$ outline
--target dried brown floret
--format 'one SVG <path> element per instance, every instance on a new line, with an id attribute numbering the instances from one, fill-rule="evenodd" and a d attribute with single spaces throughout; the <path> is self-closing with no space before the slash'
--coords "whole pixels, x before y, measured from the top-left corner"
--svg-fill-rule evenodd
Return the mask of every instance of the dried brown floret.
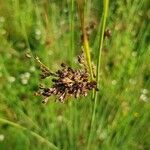
<path id="1" fill-rule="evenodd" d="M 86 65 L 83 54 L 78 57 L 78 61 L 81 66 L 81 69 L 74 69 L 70 67 L 63 63 L 61 65 L 61 69 L 60 69 L 54 73 L 50 72 L 49 68 L 44 65 L 38 58 L 36 59 L 38 62 L 40 66 L 41 72 L 42 70 L 41 78 L 44 79 L 47 77 L 51 76 L 53 77 L 52 80 L 53 84 L 51 88 L 48 88 L 41 85 L 39 87 L 39 91 L 38 89 L 37 95 L 42 95 L 44 98 L 43 103 L 47 103 L 48 101 L 48 97 L 55 95 L 57 96 L 59 101 L 64 103 L 67 98 L 68 97 L 73 96 L 76 98 L 77 98 L 81 95 L 86 96 L 89 91 L 93 89 L 97 90 L 97 85 L 96 81 L 92 81 L 90 80 L 90 76 L 86 68 L 87 68 Z"/>
<path id="2" fill-rule="evenodd" d="M 110 29 L 106 29 L 104 33 L 104 38 L 107 38 L 105 37 L 110 38 L 111 37 L 111 33 L 112 34 Z"/>

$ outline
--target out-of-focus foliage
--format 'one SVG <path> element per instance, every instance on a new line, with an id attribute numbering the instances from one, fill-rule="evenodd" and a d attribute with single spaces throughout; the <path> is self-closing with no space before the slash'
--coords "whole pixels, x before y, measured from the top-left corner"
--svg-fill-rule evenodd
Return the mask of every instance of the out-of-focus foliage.
<path id="1" fill-rule="evenodd" d="M 80 22 L 77 11 L 77 6 L 75 0 L 72 8 L 72 1 L 58 0 L 24 0 L 1 0 L 0 3 L 0 117 L 15 123 L 16 127 L 0 120 L 0 150 L 26 150 L 30 149 L 39 150 L 49 150 L 49 145 L 32 135 L 31 130 L 40 135 L 61 149 L 65 150 L 86 149 L 91 119 L 93 104 L 91 97 L 92 92 L 87 98 L 82 97 L 77 100 L 69 100 L 64 104 L 55 101 L 54 97 L 50 97 L 50 102 L 46 106 L 41 103 L 43 99 L 33 95 L 37 89 L 40 82 L 38 68 L 33 58 L 29 59 L 25 57 L 26 53 L 39 56 L 44 63 L 53 71 L 57 70 L 62 61 L 73 67 L 78 67 L 76 57 L 81 51 L 81 41 Z M 104 149 L 105 150 L 114 150 L 118 149 L 129 150 L 148 150 L 150 143 L 150 121 L 150 59 L 150 28 L 149 24 L 150 18 L 150 13 L 148 0 L 118 0 L 110 2 L 109 13 L 107 21 L 107 29 L 111 29 L 111 38 L 105 38 L 102 54 L 100 92 L 96 112 L 96 118 L 94 124 L 94 129 L 92 135 L 92 143 L 91 148 L 94 150 Z M 89 39 L 91 50 L 92 59 L 95 63 L 97 59 L 99 29 L 102 10 L 102 1 L 96 0 L 87 0 L 86 7 L 86 25 L 88 26 L 90 22 L 94 22 L 96 26 L 91 32 Z M 27 131 L 17 127 L 17 124 L 27 129 Z M 50 85 L 51 83 L 48 78 L 45 84 Z"/>

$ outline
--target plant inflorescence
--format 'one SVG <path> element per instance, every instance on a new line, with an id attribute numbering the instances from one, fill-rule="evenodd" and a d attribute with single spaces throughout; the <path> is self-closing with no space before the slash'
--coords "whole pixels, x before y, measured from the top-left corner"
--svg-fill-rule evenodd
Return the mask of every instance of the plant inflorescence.
<path id="1" fill-rule="evenodd" d="M 55 95 L 57 96 L 59 101 L 62 102 L 64 102 L 68 97 L 72 96 L 76 98 L 77 98 L 81 95 L 83 96 L 87 96 L 88 91 L 92 90 L 93 89 L 98 90 L 96 81 L 90 79 L 90 75 L 87 68 L 86 62 L 84 59 L 84 55 L 82 54 L 78 56 L 78 62 L 80 65 L 80 69 L 74 69 L 70 67 L 63 63 L 61 65 L 61 69 L 58 70 L 54 73 L 51 72 L 48 67 L 46 67 L 37 57 L 36 59 L 40 66 L 41 72 L 42 70 L 41 79 L 44 79 L 48 77 L 52 77 L 52 81 L 53 83 L 52 87 L 46 87 L 42 85 L 39 86 L 39 89 L 36 95 L 40 95 L 44 96 L 44 98 L 43 103 L 47 103 L 50 96 Z"/>

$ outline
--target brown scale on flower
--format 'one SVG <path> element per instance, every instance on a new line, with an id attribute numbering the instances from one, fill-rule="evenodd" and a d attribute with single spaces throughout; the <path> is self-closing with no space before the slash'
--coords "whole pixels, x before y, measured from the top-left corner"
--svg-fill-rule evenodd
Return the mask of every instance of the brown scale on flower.
<path id="1" fill-rule="evenodd" d="M 88 92 L 93 89 L 98 90 L 96 81 L 92 81 L 90 80 L 90 76 L 86 68 L 86 64 L 84 60 L 83 54 L 79 56 L 78 57 L 78 61 L 81 66 L 81 69 L 76 70 L 70 67 L 63 63 L 61 65 L 61 69 L 57 71 L 54 73 L 50 72 L 48 68 L 43 64 L 42 64 L 38 58 L 36 59 L 40 66 L 41 72 L 42 70 L 41 79 L 45 79 L 45 78 L 50 76 L 54 77 L 52 79 L 53 84 L 52 87 L 49 88 L 42 85 L 39 86 L 39 89 L 36 95 L 42 95 L 44 98 L 43 103 L 47 103 L 50 96 L 54 95 L 59 98 L 57 99 L 61 102 L 66 102 L 64 101 L 68 99 L 66 98 L 72 96 L 76 98 L 77 98 L 82 95 L 85 96 L 87 96 Z"/>
<path id="2" fill-rule="evenodd" d="M 111 36 L 111 34 L 112 34 L 110 29 L 106 29 L 104 33 L 104 38 L 108 38 L 108 40 Z"/>

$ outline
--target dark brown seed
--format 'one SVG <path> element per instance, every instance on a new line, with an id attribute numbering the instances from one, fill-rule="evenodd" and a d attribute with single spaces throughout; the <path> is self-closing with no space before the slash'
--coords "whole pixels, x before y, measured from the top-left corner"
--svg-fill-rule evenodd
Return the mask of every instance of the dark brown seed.
<path id="1" fill-rule="evenodd" d="M 61 63 L 61 67 L 65 67 L 67 66 L 63 63 Z"/>
<path id="2" fill-rule="evenodd" d="M 105 37 L 110 38 L 111 36 L 111 30 L 110 29 L 106 29 L 104 33 L 104 38 L 107 38 Z"/>

